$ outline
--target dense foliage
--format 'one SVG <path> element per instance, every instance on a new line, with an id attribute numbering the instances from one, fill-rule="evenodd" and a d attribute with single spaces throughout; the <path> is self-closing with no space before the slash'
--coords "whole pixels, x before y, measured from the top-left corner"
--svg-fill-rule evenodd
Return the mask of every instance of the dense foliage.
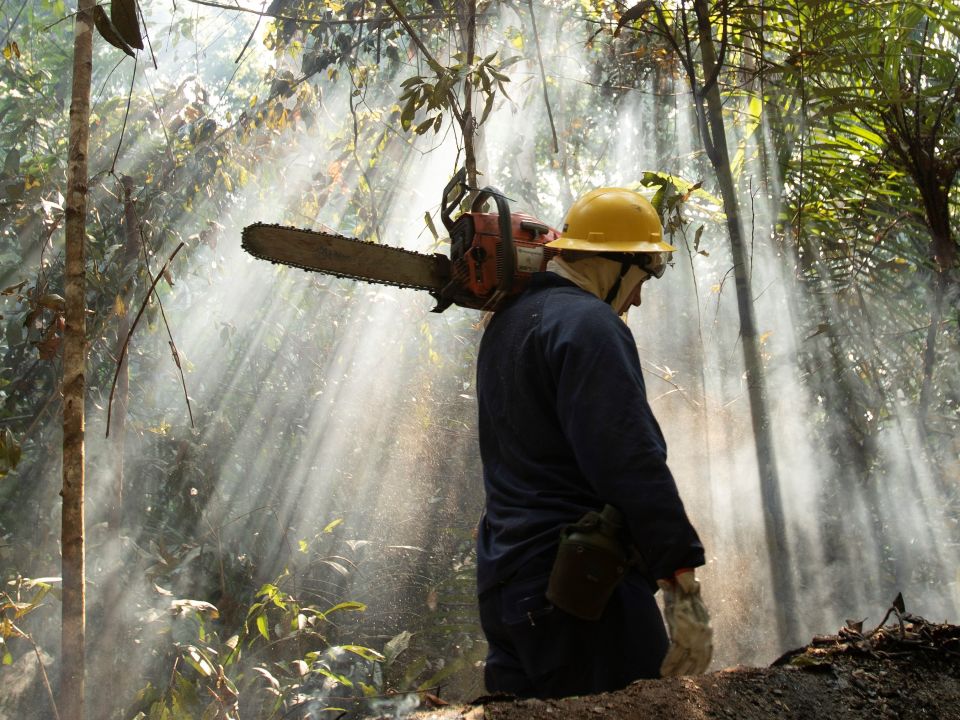
<path id="1" fill-rule="evenodd" d="M 238 269 L 236 230 L 267 207 L 291 225 L 327 223 L 359 237 L 394 243 L 398 212 L 414 201 L 423 225 L 403 231 L 442 252 L 436 199 L 410 190 L 411 179 L 472 165 L 474 183 L 503 185 L 534 213 L 555 218 L 583 187 L 613 181 L 650 187 L 679 249 L 675 261 L 696 294 L 704 277 L 715 303 L 696 295 L 700 347 L 676 352 L 681 393 L 724 422 L 728 398 L 711 398 L 705 336 L 731 273 L 719 187 L 703 147 L 707 94 L 719 88 L 731 170 L 753 255 L 773 258 L 776 283 L 788 286 L 789 316 L 781 326 L 812 411 L 806 430 L 830 461 L 820 523 L 829 560 L 845 555 L 844 544 L 876 543 L 889 585 L 914 577 L 943 584 L 938 565 L 908 567 L 897 547 L 887 488 L 933 484 L 938 505 L 922 510 L 951 518 L 954 550 L 960 513 L 960 282 L 957 229 L 960 152 L 960 8 L 953 2 L 768 3 L 551 0 L 528 2 L 274 0 L 263 12 L 189 0 L 141 11 L 148 46 L 133 59 L 98 38 L 95 54 L 87 248 L 89 471 L 93 494 L 89 517 L 91 682 L 100 686 L 126 666 L 134 670 L 90 705 L 102 717 L 286 717 L 313 702 L 358 711 L 357 695 L 402 706 L 403 692 L 452 684 L 452 694 L 478 693 L 475 664 L 483 655 L 472 607 L 470 531 L 479 509 L 470 393 L 477 318 L 461 313 L 426 322 L 422 310 L 349 282 L 268 269 L 270 296 L 250 308 L 225 291 Z M 47 708 L 58 683 L 36 670 L 55 662 L 63 293 L 63 229 L 73 22 L 63 0 L 9 2 L 0 61 L 0 281 L 3 296 L 0 383 L 0 612 L 0 683 L 22 679 L 11 703 Z M 379 533 L 371 482 L 403 470 L 418 474 L 407 495 L 384 494 L 392 512 L 430 518 L 414 543 Z M 352 425 L 389 441 L 367 461 L 364 437 L 319 453 L 326 425 Z M 294 514 L 309 477 L 322 475 L 338 482 L 315 513 Z M 846 538 L 844 508 L 865 502 L 871 537 Z M 376 339 L 356 368 L 337 365 L 365 332 Z M 384 417 L 350 399 L 358 385 L 371 385 Z M 709 31 L 717 70 L 705 76 L 701 61 Z M 389 357 L 393 381 L 378 381 L 374 354 Z M 772 374 L 780 362 L 760 335 L 760 352 Z M 725 358 L 716 372 L 735 377 L 743 368 Z M 890 437 L 903 438 L 909 461 L 892 452 Z M 754 284 L 751 297 L 762 307 L 765 289 Z M 373 608 L 388 595 L 390 611 Z"/>

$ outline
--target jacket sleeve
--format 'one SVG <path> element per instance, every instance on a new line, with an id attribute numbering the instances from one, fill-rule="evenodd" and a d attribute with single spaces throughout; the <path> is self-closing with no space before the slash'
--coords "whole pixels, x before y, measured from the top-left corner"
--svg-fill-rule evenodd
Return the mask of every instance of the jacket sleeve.
<path id="1" fill-rule="evenodd" d="M 637 350 L 630 330 L 609 307 L 591 303 L 550 322 L 548 312 L 544 319 L 544 350 L 556 390 L 558 418 L 581 471 L 598 497 L 622 511 L 631 535 L 653 578 L 669 578 L 677 569 L 704 565 L 704 553 L 701 541 L 687 517 L 674 480 L 666 462 L 666 443 L 647 400 Z"/>

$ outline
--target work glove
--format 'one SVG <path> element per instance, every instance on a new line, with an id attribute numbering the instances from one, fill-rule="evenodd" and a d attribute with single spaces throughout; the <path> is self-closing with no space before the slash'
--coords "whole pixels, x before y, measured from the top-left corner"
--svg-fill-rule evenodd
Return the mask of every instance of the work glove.
<path id="1" fill-rule="evenodd" d="M 708 612 L 701 598 L 700 587 L 693 570 L 685 570 L 677 573 L 672 580 L 657 580 L 658 585 L 664 593 L 664 614 L 669 631 L 670 641 L 668 652 L 661 666 L 661 676 L 666 677 L 704 673 L 712 658 L 712 631 Z"/>

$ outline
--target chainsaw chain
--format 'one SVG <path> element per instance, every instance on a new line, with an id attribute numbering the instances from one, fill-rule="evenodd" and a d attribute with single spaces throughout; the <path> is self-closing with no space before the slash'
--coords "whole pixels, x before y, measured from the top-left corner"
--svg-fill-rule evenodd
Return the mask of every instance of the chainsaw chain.
<path id="1" fill-rule="evenodd" d="M 361 240 L 332 232 L 324 232 L 311 230 L 279 224 L 255 223 L 242 228 L 241 245 L 242 249 L 252 256 L 272 263 L 296 268 L 311 272 L 391 287 L 408 288 L 436 292 L 433 286 L 373 279 L 360 275 L 316 269 L 299 263 L 277 260 L 258 253 L 251 249 L 247 243 L 248 231 L 257 228 L 265 228 L 295 231 L 321 237 L 331 237 L 362 245 L 373 245 L 386 248 L 393 252 L 404 253 L 423 257 L 423 253 L 396 247 Z"/>

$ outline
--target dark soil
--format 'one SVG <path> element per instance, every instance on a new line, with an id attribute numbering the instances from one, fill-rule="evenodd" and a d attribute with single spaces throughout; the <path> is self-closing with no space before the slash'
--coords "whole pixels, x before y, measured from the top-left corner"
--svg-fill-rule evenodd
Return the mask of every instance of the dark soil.
<path id="1" fill-rule="evenodd" d="M 847 627 L 837 635 L 816 637 L 810 645 L 786 654 L 768 668 L 736 667 L 705 675 L 638 681 L 619 692 L 558 700 L 491 700 L 473 706 L 444 708 L 416 713 L 417 720 L 572 720 L 654 718 L 658 720 L 697 720 L 711 718 L 750 720 L 774 718 L 850 720 L 855 718 L 960 720 L 960 626 L 936 625 L 905 614 L 899 623 L 865 634 Z"/>

